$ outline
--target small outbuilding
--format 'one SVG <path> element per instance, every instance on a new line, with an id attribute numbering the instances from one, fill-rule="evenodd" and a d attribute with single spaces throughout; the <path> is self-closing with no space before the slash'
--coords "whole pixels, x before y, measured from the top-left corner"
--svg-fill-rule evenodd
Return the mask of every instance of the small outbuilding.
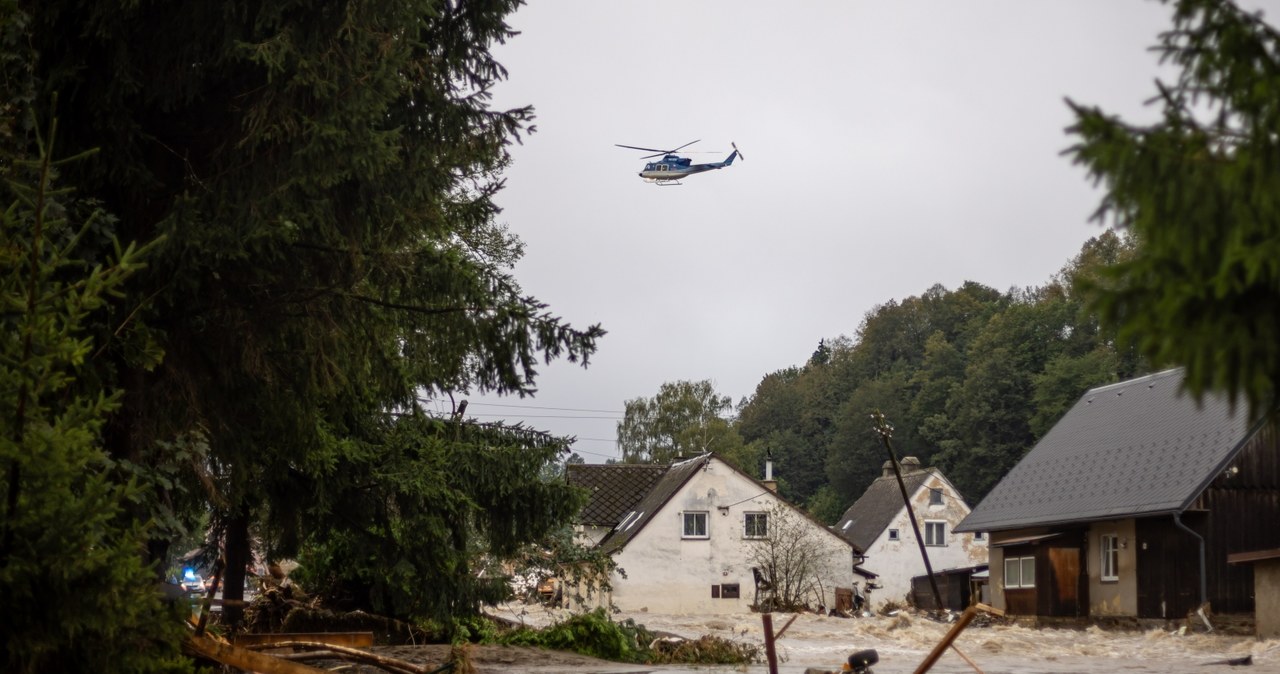
<path id="1" fill-rule="evenodd" d="M 1123 618 L 1182 620 L 1196 612 L 1200 623 L 1208 612 L 1248 614 L 1255 609 L 1254 569 L 1249 564 L 1227 564 L 1230 557 L 1246 551 L 1280 549 L 1280 446 L 1273 418 L 1252 421 L 1224 395 L 1207 395 L 1199 402 L 1183 391 L 1183 371 L 1175 369 L 1093 389 L 1085 394 L 972 511 L 957 530 L 990 534 L 992 604 L 1015 616 Z"/>
<path id="2" fill-rule="evenodd" d="M 1259 639 L 1273 639 L 1280 638 L 1280 549 L 1236 553 L 1228 556 L 1228 564 L 1249 564 L 1253 565 L 1256 629 L 1256 633 Z"/>

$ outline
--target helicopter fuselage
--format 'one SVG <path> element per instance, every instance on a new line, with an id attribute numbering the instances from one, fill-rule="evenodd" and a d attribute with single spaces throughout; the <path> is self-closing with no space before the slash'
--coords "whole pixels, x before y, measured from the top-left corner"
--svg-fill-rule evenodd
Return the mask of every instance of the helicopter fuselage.
<path id="1" fill-rule="evenodd" d="M 659 161 L 647 163 L 643 171 L 638 174 L 644 180 L 654 182 L 675 181 L 688 176 L 710 170 L 723 168 L 731 163 L 737 154 L 736 150 L 725 161 L 701 164 L 692 164 L 692 159 L 669 154 Z"/>
<path id="2" fill-rule="evenodd" d="M 693 164 L 691 159 L 679 156 L 676 152 L 699 141 L 695 140 L 670 150 L 661 150 L 653 148 L 616 144 L 620 147 L 637 150 L 657 152 L 644 158 L 662 156 L 661 160 L 647 163 L 642 171 L 637 174 L 647 182 L 662 184 L 681 184 L 679 179 L 707 171 L 723 168 L 732 164 L 734 159 L 741 156 L 735 144 L 731 144 L 735 150 L 723 161 L 699 164 Z"/>

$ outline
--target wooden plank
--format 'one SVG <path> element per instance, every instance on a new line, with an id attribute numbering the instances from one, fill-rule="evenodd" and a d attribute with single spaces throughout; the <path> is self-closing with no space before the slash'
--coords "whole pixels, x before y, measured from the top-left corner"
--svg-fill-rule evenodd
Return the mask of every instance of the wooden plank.
<path id="1" fill-rule="evenodd" d="M 963 612 L 944 637 L 925 658 L 915 671 L 915 674 L 924 674 L 936 663 L 946 649 L 951 646 L 955 640 L 976 615 L 978 609 L 976 605 L 969 607 Z"/>
<path id="2" fill-rule="evenodd" d="M 1280 549 L 1271 549 L 1236 553 L 1228 555 L 1227 560 L 1229 564 L 1249 563 L 1259 561 L 1280 558 Z"/>
<path id="3" fill-rule="evenodd" d="M 225 665 L 261 674 L 330 674 L 326 670 L 303 664 L 277 658 L 233 645 L 216 641 L 208 637 L 192 634 L 184 641 L 183 650 L 190 655 L 206 658 Z"/>
<path id="4" fill-rule="evenodd" d="M 233 643 L 239 646 L 252 647 L 268 645 L 286 642 L 303 642 L 318 643 L 355 648 L 365 648 L 373 645 L 373 632 L 326 632 L 324 633 L 274 633 L 240 634 L 233 637 Z"/>

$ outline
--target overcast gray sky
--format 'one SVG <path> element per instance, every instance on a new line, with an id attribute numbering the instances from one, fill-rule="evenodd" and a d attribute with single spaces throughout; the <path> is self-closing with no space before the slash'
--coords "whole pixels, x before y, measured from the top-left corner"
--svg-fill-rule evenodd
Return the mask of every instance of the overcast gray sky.
<path id="1" fill-rule="evenodd" d="M 1063 131 L 1072 121 L 1064 97 L 1139 121 L 1151 121 L 1159 57 L 1148 49 L 1169 25 L 1170 7 L 1141 0 L 796 2 L 542 0 L 520 9 L 510 21 L 522 34 L 494 51 L 511 76 L 496 92 L 495 107 L 536 106 L 538 132 L 514 149 L 499 219 L 526 242 L 526 255 L 514 271 L 523 288 L 580 328 L 599 321 L 608 332 L 587 370 L 563 361 L 542 369 L 534 399 L 471 397 L 468 415 L 483 421 L 505 420 L 580 438 L 574 449 L 591 463 L 619 456 L 614 436 L 626 399 L 654 396 L 664 381 L 709 379 L 735 401 L 752 394 L 763 375 L 805 362 L 821 339 L 854 334 L 866 313 L 880 303 L 922 293 L 936 282 L 953 289 L 969 279 L 1001 290 L 1044 283 L 1102 229 L 1086 220 L 1099 201 L 1083 172 L 1060 153 L 1073 142 Z M 698 138 L 696 161 L 720 161 L 735 140 L 746 160 L 668 188 L 647 184 L 638 177 L 642 153 L 613 146 L 673 147 Z M 1280 0 L 1246 3 L 1275 15 Z"/>

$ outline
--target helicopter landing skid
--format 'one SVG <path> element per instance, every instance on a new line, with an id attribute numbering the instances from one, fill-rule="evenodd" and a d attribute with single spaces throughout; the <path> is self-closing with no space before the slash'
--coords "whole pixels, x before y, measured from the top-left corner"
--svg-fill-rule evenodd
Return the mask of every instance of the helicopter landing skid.
<path id="1" fill-rule="evenodd" d="M 655 184 L 660 187 L 667 186 L 680 186 L 684 184 L 678 180 L 655 180 Z"/>

